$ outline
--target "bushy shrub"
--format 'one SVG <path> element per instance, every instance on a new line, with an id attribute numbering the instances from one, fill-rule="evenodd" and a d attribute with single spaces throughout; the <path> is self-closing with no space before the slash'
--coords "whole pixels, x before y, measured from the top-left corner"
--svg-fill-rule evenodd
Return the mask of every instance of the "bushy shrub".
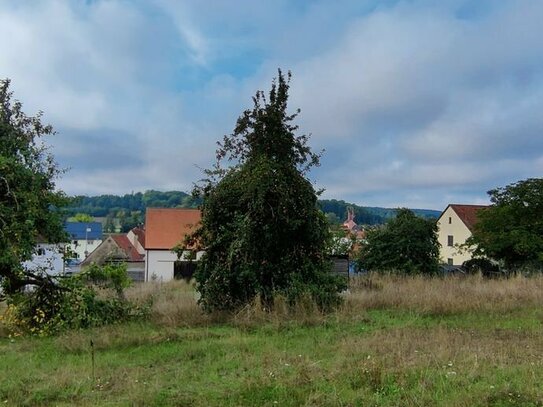
<path id="1" fill-rule="evenodd" d="M 86 328 L 114 323 L 145 316 L 147 312 L 148 306 L 136 306 L 125 299 L 118 291 L 119 287 L 126 285 L 127 278 L 121 276 L 126 274 L 126 267 L 122 265 L 112 265 L 104 267 L 94 266 L 88 270 L 74 276 L 57 278 L 55 285 L 39 286 L 30 291 L 17 293 L 8 297 L 8 307 L 3 317 L 4 323 L 14 336 L 27 334 L 42 335 L 50 335 L 68 329 L 77 329 Z M 113 288 L 117 296 L 99 295 L 99 286 L 91 283 L 99 282 L 102 287 Z"/>

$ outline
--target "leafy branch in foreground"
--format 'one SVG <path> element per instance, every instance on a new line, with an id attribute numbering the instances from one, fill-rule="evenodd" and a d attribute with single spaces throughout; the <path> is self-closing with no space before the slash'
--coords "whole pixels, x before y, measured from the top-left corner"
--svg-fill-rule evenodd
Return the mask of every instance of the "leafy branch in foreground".
<path id="1" fill-rule="evenodd" d="M 53 280 L 40 269 L 33 270 L 23 267 L 23 263 L 31 258 L 35 250 L 38 238 L 50 243 L 57 243 L 63 241 L 65 236 L 59 212 L 55 209 L 63 205 L 66 201 L 63 193 L 55 190 L 55 180 L 61 172 L 41 138 L 54 134 L 52 127 L 41 122 L 41 112 L 34 117 L 27 116 L 22 110 L 22 103 L 12 99 L 12 93 L 9 89 L 10 80 L 0 80 L 0 279 L 4 294 L 14 293 L 29 285 L 54 287 Z"/>

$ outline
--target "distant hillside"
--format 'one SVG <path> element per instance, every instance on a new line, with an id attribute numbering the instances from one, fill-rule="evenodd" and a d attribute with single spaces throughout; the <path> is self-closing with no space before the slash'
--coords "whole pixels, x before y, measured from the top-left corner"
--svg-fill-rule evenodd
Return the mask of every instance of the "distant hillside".
<path id="1" fill-rule="evenodd" d="M 75 216 L 77 214 L 87 214 L 96 218 L 102 218 L 105 232 L 126 231 L 137 225 L 143 224 L 145 211 L 147 207 L 186 208 L 194 208 L 199 205 L 199 201 L 194 199 L 191 195 L 178 191 L 171 191 L 163 192 L 151 190 L 140 193 L 126 194 L 122 196 L 113 195 L 87 196 L 77 196 L 72 198 L 72 203 L 64 209 L 66 218 Z M 363 207 L 340 200 L 320 200 L 318 204 L 321 209 L 327 216 L 331 223 L 340 223 L 345 220 L 348 207 L 352 207 L 355 214 L 355 221 L 359 224 L 372 225 L 383 224 L 389 219 L 395 217 L 396 209 L 376 207 Z M 427 218 L 436 218 L 440 215 L 439 211 L 420 209 L 412 209 L 417 215 Z"/>
<path id="2" fill-rule="evenodd" d="M 396 216 L 396 209 L 377 207 L 366 207 L 360 206 L 340 200 L 331 199 L 333 200 L 319 200 L 319 206 L 324 213 L 326 214 L 328 219 L 333 223 L 343 222 L 346 218 L 347 208 L 352 207 L 355 215 L 355 221 L 357 224 L 370 225 L 376 225 L 385 223 L 388 220 Z M 430 219 L 433 218 L 437 219 L 442 212 L 439 211 L 424 209 L 411 209 L 415 214 L 421 217 Z"/>
<path id="3" fill-rule="evenodd" d="M 72 217 L 78 214 L 87 214 L 96 218 L 102 218 L 105 232 L 125 232 L 136 226 L 144 223 L 144 217 L 146 208 L 150 207 L 183 208 L 194 208 L 198 206 L 199 201 L 192 198 L 192 196 L 186 193 L 178 191 L 173 191 L 163 192 L 152 190 L 141 193 L 126 194 L 122 196 L 112 195 L 86 196 L 76 196 L 72 198 L 71 204 L 63 209 L 66 218 Z"/>

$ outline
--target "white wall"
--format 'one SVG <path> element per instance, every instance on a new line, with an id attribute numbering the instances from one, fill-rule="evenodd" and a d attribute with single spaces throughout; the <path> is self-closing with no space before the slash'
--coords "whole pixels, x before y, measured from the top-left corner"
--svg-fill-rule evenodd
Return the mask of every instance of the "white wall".
<path id="1" fill-rule="evenodd" d="M 72 252 L 76 253 L 78 257 L 77 257 L 79 261 L 83 261 L 86 257 L 84 252 L 87 251 L 87 255 L 91 253 L 101 244 L 102 240 L 97 239 L 95 240 L 87 240 L 83 239 L 81 240 L 77 240 L 77 246 L 72 243 L 76 240 L 71 240 L 71 242 L 65 246 L 70 249 Z"/>
<path id="2" fill-rule="evenodd" d="M 174 276 L 174 262 L 178 260 L 176 253 L 168 250 L 146 250 L 145 262 L 146 268 L 146 281 L 158 281 L 165 282 L 173 280 Z M 203 252 L 198 252 L 196 258 L 197 262 L 202 257 Z"/>
<path id="3" fill-rule="evenodd" d="M 62 245 L 47 244 L 43 243 L 37 245 L 36 249 L 37 249 L 31 260 L 23 263 L 23 267 L 30 270 L 35 270 L 42 269 L 49 274 L 54 275 L 63 274 L 64 270 L 63 249 Z"/>
<path id="4" fill-rule="evenodd" d="M 472 259 L 472 251 L 460 250 L 459 245 L 463 244 L 471 236 L 471 232 L 451 207 L 448 207 L 439 219 L 437 223 L 439 229 L 438 234 L 438 240 L 441 245 L 440 252 L 441 261 L 446 264 L 449 258 L 453 260 L 453 265 L 461 265 L 463 262 Z M 453 246 L 448 246 L 448 236 L 453 236 Z"/>

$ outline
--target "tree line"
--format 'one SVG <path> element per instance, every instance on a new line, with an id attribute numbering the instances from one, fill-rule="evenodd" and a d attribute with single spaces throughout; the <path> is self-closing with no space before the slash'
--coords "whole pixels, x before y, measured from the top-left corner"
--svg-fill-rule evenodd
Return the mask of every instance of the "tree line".
<path id="1" fill-rule="evenodd" d="M 116 195 L 112 194 L 95 196 L 76 196 L 71 198 L 66 206 L 62 208 L 64 219 L 78 221 L 82 219 L 86 219 L 85 215 L 100 218 L 105 218 L 104 225 L 104 231 L 109 233 L 116 232 L 126 232 L 135 227 L 144 224 L 145 208 L 161 207 L 168 208 L 197 208 L 202 201 L 189 194 L 179 191 L 166 191 L 146 190 L 148 191 L 121 195 Z"/>
<path id="2" fill-rule="evenodd" d="M 63 210 L 67 218 L 85 214 L 94 217 L 106 217 L 105 230 L 113 232 L 112 228 L 120 226 L 121 231 L 126 231 L 135 226 L 144 223 L 144 215 L 146 208 L 160 207 L 169 208 L 196 208 L 202 203 L 201 199 L 180 191 L 168 191 L 164 192 L 153 190 L 122 195 L 75 196 Z M 348 208 L 353 208 L 356 222 L 362 225 L 382 225 L 397 215 L 398 209 L 361 206 L 341 200 L 331 199 L 318 200 L 318 206 L 325 214 L 330 224 L 339 225 L 345 220 Z M 439 211 L 420 209 L 411 209 L 417 216 L 428 219 L 436 219 L 439 215 Z"/>

